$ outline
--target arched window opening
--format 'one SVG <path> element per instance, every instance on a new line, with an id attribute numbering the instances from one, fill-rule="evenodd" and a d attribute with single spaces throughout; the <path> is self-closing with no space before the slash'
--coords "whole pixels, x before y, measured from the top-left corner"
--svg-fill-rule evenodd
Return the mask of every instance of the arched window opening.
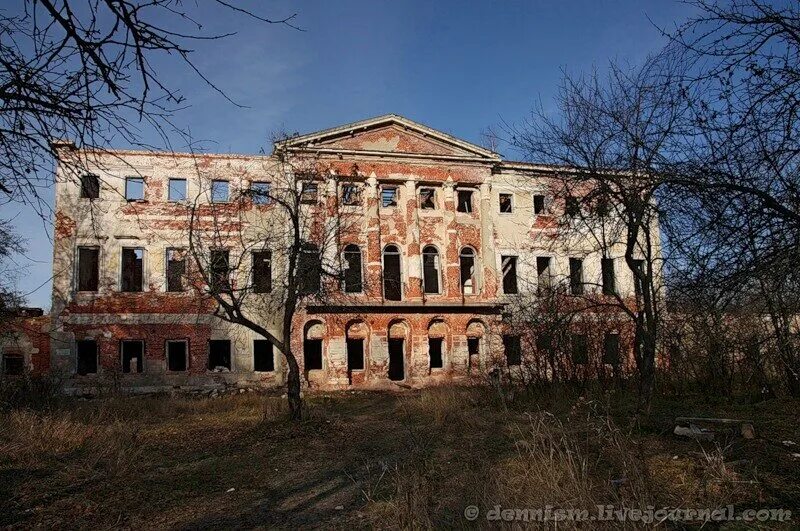
<path id="1" fill-rule="evenodd" d="M 383 259 L 383 280 L 384 296 L 386 300 L 400 301 L 402 298 L 402 287 L 401 266 L 400 249 L 395 245 L 387 245 L 384 250 Z"/>
<path id="2" fill-rule="evenodd" d="M 344 279 L 344 291 L 347 293 L 359 293 L 363 291 L 362 268 L 362 257 L 361 250 L 357 245 L 351 244 L 344 247 L 344 260 L 345 264 Z"/>
<path id="3" fill-rule="evenodd" d="M 426 246 L 423 250 L 422 256 L 423 260 L 423 283 L 424 293 L 429 294 L 436 294 L 440 293 L 440 275 L 441 265 L 438 250 L 432 246 Z"/>
<path id="4" fill-rule="evenodd" d="M 461 251 L 459 258 L 460 266 L 460 280 L 462 293 L 465 295 L 472 295 L 477 293 L 477 284 L 475 266 L 475 254 L 474 250 L 468 247 L 464 247 Z"/>

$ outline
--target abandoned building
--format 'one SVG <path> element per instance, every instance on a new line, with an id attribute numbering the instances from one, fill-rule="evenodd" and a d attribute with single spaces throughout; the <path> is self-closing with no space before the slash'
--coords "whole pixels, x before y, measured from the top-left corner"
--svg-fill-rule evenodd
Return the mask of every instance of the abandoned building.
<path id="1" fill-rule="evenodd" d="M 210 227 L 195 207 L 216 207 L 225 214 L 223 232 L 238 234 L 223 245 L 210 243 L 202 248 L 229 263 L 245 264 L 248 271 L 236 280 L 258 300 L 279 299 L 285 267 L 280 243 L 263 244 L 253 227 L 281 228 L 286 220 L 276 220 L 277 205 L 266 194 L 280 179 L 297 178 L 286 170 L 285 157 L 311 159 L 326 170 L 301 182 L 303 209 L 328 209 L 321 224 L 326 226 L 345 214 L 356 220 L 337 237 L 333 254 L 346 264 L 337 295 L 307 298 L 294 317 L 291 344 L 307 384 L 319 388 L 386 388 L 398 383 L 411 387 L 482 376 L 495 367 L 520 366 L 524 355 L 519 334 L 508 329 L 509 304 L 535 298 L 542 289 L 565 278 L 571 292 L 634 293 L 634 279 L 617 254 L 602 253 L 589 243 L 560 237 L 555 220 L 564 210 L 547 181 L 558 168 L 503 160 L 498 154 L 396 115 L 386 115 L 282 141 L 280 155 L 243 155 L 132 151 L 86 152 L 66 143 L 59 144 L 54 247 L 51 364 L 74 392 L 113 384 L 133 392 L 223 385 L 268 386 L 284 384 L 287 364 L 272 343 L 244 326 L 229 323 L 214 315 L 214 305 L 190 279 L 190 227 Z M 281 334 L 280 310 L 254 304 L 249 316 L 274 334 Z M 579 358 L 597 346 L 579 333 L 572 339 Z M 621 348 L 617 331 L 601 338 L 599 348 L 607 351 Z"/>
<path id="2" fill-rule="evenodd" d="M 20 307 L 14 310 L 13 314 L 5 318 L 0 325 L 0 377 L 17 377 L 26 374 L 37 376 L 48 374 L 50 366 L 50 317 L 45 315 L 41 308 Z"/>

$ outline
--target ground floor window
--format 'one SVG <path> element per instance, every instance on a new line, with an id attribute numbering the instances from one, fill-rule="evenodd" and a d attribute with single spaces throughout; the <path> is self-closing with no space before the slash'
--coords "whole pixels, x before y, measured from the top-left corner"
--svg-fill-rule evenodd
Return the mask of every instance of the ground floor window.
<path id="1" fill-rule="evenodd" d="M 2 360 L 2 368 L 3 374 L 10 376 L 16 376 L 24 374 L 24 358 L 22 354 L 9 352 L 4 354 Z"/>
<path id="2" fill-rule="evenodd" d="M 347 348 L 348 370 L 364 370 L 364 339 L 347 339 Z"/>
<path id="3" fill-rule="evenodd" d="M 143 372 L 143 362 L 144 342 L 139 340 L 122 340 L 120 345 L 123 373 L 139 373 Z"/>
<path id="4" fill-rule="evenodd" d="M 259 372 L 270 372 L 274 371 L 274 358 L 273 345 L 270 341 L 261 339 L 256 339 L 253 344 L 254 366 L 254 371 Z"/>
<path id="5" fill-rule="evenodd" d="M 167 370 L 171 372 L 179 372 L 186 371 L 188 366 L 188 345 L 186 340 L 171 340 L 166 343 Z"/>
<path id="6" fill-rule="evenodd" d="M 77 356 L 77 373 L 80 375 L 95 374 L 97 371 L 97 363 L 98 365 L 97 354 L 98 354 L 96 341 L 92 340 L 80 340 L 76 342 Z"/>
<path id="7" fill-rule="evenodd" d="M 322 357 L 322 339 L 306 339 L 304 342 L 303 352 L 304 358 L 304 365 L 305 371 L 314 370 L 320 370 L 323 368 Z"/>
<path id="8" fill-rule="evenodd" d="M 443 338 L 429 338 L 429 352 L 430 368 L 443 368 Z"/>
<path id="9" fill-rule="evenodd" d="M 516 335 L 503 335 L 503 343 L 508 366 L 517 366 L 521 365 L 521 347 L 520 336 Z"/>
<path id="10" fill-rule="evenodd" d="M 231 369 L 231 344 L 230 340 L 209 340 L 209 359 L 208 369 L 213 370 L 219 368 Z"/>

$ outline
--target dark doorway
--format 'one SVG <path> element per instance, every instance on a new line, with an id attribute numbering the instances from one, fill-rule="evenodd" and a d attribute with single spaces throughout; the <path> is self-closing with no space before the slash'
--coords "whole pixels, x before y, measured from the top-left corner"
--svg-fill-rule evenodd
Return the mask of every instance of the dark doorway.
<path id="1" fill-rule="evenodd" d="M 398 381 L 404 380 L 405 376 L 404 371 L 404 339 L 391 339 L 390 337 L 388 346 L 389 348 L 389 380 Z"/>
<path id="2" fill-rule="evenodd" d="M 476 337 L 468 337 L 467 340 L 469 367 L 472 368 L 478 368 L 480 349 L 480 338 Z"/>
<path id="3" fill-rule="evenodd" d="M 347 339 L 347 349 L 348 369 L 349 371 L 356 370 L 364 370 L 364 339 Z"/>
<path id="4" fill-rule="evenodd" d="M 229 370 L 231 369 L 231 344 L 229 340 L 209 340 L 209 362 L 208 369 L 213 370 L 218 367 L 223 367 Z"/>
<path id="5" fill-rule="evenodd" d="M 323 368 L 322 363 L 322 339 L 306 339 L 304 342 L 304 366 L 306 373 L 310 370 L 320 370 Z"/>
<path id="6" fill-rule="evenodd" d="M 429 352 L 430 368 L 443 368 L 443 360 L 442 351 L 443 339 L 439 338 L 429 338 Z"/>

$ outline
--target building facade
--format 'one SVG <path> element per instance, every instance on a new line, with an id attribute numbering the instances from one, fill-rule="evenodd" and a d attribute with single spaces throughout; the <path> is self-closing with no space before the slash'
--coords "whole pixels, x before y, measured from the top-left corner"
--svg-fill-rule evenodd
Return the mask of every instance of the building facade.
<path id="1" fill-rule="evenodd" d="M 557 221 L 565 208 L 550 184 L 558 168 L 504 161 L 498 154 L 393 114 L 292 138 L 280 144 L 281 153 L 261 156 L 133 151 L 87 152 L 60 144 L 55 214 L 51 365 L 76 393 L 109 385 L 136 392 L 225 385 L 271 386 L 285 383 L 286 365 L 280 353 L 262 335 L 214 316 L 215 304 L 187 274 L 187 248 L 215 253 L 225 246 L 225 263 L 247 264 L 246 273 L 234 272 L 236 284 L 252 291 L 249 317 L 276 335 L 280 333 L 279 311 L 267 302 L 280 300 L 282 261 L 280 239 L 260 235 L 255 226 L 274 233 L 286 224 L 273 201 L 260 199 L 259 193 L 286 177 L 285 157 L 308 160 L 324 170 L 302 185 L 302 206 L 323 215 L 300 229 L 313 235 L 316 223 L 324 227 L 345 216 L 352 221 L 336 237 L 336 248 L 322 250 L 347 266 L 336 285 L 342 293 L 305 299 L 294 318 L 291 343 L 308 385 L 319 388 L 384 388 L 480 378 L 493 369 L 520 366 L 519 333 L 510 333 L 509 316 L 514 306 L 536 299 L 542 287 L 565 279 L 571 290 L 602 293 L 611 281 L 615 293 L 634 294 L 634 281 L 621 258 L 623 249 L 601 251 L 590 239 L 562 237 Z M 225 245 L 192 245 L 191 229 L 227 238 Z"/>

